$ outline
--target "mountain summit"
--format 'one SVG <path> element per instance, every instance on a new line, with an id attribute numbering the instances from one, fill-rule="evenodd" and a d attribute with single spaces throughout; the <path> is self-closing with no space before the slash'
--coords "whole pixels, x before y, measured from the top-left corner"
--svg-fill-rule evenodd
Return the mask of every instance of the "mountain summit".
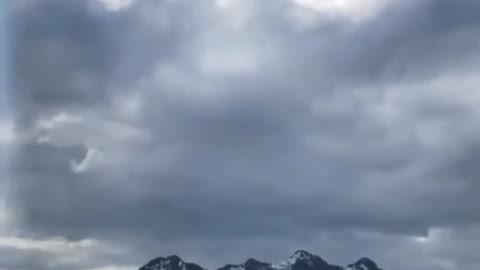
<path id="1" fill-rule="evenodd" d="M 171 255 L 173 256 L 163 257 L 159 257 L 150 261 L 150 262 L 145 265 L 138 270 L 206 270 L 196 264 L 184 262 L 181 258 L 175 255 Z"/>
<path id="2" fill-rule="evenodd" d="M 258 261 L 258 260 L 251 258 L 240 264 L 228 264 L 216 270 L 383 270 L 378 268 L 377 264 L 368 258 L 361 258 L 356 262 L 344 267 L 330 264 L 318 256 L 310 253 L 304 250 L 298 250 L 285 261 L 275 264 Z M 206 270 L 197 264 L 184 262 L 180 257 L 173 255 L 173 256 L 155 258 L 138 270 Z"/>
<path id="3" fill-rule="evenodd" d="M 377 264 L 368 258 L 362 258 L 353 264 L 348 265 L 347 270 L 382 270 L 378 268 Z"/>
<path id="4" fill-rule="evenodd" d="M 272 265 L 272 269 L 277 270 L 332 270 L 343 269 L 343 268 L 331 265 L 330 265 L 324 260 L 318 256 L 310 253 L 304 250 L 299 250 L 292 254 L 287 261 Z"/>

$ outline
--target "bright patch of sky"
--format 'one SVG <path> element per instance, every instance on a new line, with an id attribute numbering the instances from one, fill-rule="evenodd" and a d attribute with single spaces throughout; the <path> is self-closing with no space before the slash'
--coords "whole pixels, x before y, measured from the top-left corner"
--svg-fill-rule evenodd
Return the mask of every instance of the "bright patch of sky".
<path id="1" fill-rule="evenodd" d="M 13 135 L 13 124 L 8 120 L 2 120 L 0 117 L 0 145 L 3 144 L 5 144 L 11 142 Z"/>
<path id="2" fill-rule="evenodd" d="M 119 11 L 123 9 L 127 8 L 135 1 L 133 0 L 97 0 L 102 3 L 107 10 L 112 11 Z"/>
<path id="3" fill-rule="evenodd" d="M 372 16 L 384 6 L 394 0 L 291 0 L 298 4 L 307 8 L 315 10 L 322 13 L 328 13 L 334 15 L 338 15 L 346 17 L 354 21 L 358 21 Z"/>

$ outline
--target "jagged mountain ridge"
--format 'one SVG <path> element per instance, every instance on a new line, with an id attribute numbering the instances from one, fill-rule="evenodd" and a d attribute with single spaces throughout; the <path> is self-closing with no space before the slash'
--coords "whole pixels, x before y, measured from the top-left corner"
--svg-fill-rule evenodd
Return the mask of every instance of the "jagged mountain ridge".
<path id="1" fill-rule="evenodd" d="M 383 270 L 378 268 L 377 264 L 368 258 L 362 258 L 346 267 L 334 265 L 328 263 L 320 257 L 303 250 L 299 250 L 289 257 L 287 261 L 275 264 L 262 262 L 252 258 L 248 259 L 245 263 L 239 264 L 229 264 L 217 269 L 218 270 Z M 172 256 L 156 258 L 140 268 L 139 270 L 207 270 L 196 264 L 184 262 L 180 257 L 174 255 Z"/>

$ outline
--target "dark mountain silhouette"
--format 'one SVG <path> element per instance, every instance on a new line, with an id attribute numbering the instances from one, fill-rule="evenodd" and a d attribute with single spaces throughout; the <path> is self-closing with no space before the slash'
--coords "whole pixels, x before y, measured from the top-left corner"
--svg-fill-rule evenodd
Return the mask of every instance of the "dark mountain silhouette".
<path id="1" fill-rule="evenodd" d="M 357 262 L 350 264 L 346 267 L 334 265 L 328 263 L 320 257 L 303 250 L 298 250 L 284 262 L 276 264 L 262 262 L 252 258 L 240 264 L 228 264 L 216 270 L 381 270 L 374 261 L 368 258 L 360 258 Z M 156 258 L 139 269 L 140 270 L 206 270 L 199 265 L 192 263 L 184 262 L 180 257 L 174 255 L 172 256 Z"/>

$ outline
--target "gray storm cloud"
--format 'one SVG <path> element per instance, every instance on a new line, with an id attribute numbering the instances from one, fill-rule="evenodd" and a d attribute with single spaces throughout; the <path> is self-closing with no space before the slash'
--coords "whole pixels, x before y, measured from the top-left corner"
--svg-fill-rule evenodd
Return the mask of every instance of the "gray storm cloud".
<path id="1" fill-rule="evenodd" d="M 128 243 L 134 238 L 140 246 L 158 247 L 158 242 L 168 243 L 176 250 L 188 252 L 220 253 L 223 259 L 231 256 L 203 243 L 214 242 L 230 247 L 235 244 L 241 255 L 248 253 L 246 241 L 259 242 L 266 256 L 274 257 L 293 244 L 333 253 L 342 249 L 345 255 L 331 255 L 341 261 L 363 252 L 364 247 L 350 247 L 363 242 L 370 243 L 369 253 L 383 261 L 387 269 L 408 267 L 384 252 L 400 242 L 396 238 L 425 236 L 439 227 L 454 232 L 467 228 L 476 238 L 480 218 L 477 176 L 479 110 L 480 95 L 476 94 L 480 22 L 478 2 L 441 0 L 394 2 L 375 16 L 358 24 L 339 18 L 320 18 L 308 25 L 301 24 L 297 15 L 307 11 L 288 0 L 250 1 L 243 11 L 227 11 L 213 1 L 137 1 L 129 8 L 113 12 L 92 1 L 41 0 L 15 5 L 11 24 L 13 28 L 12 81 L 16 136 L 21 139 L 12 154 L 13 200 L 22 233 L 36 237 L 60 236 L 75 240 L 91 237 Z M 377 235 L 369 240 L 362 240 L 358 232 Z M 430 264 L 414 261 L 420 269 L 432 269 Z M 318 240 L 317 235 L 331 233 L 328 239 Z M 465 269 L 474 269 L 474 262 L 469 262 Z"/>

